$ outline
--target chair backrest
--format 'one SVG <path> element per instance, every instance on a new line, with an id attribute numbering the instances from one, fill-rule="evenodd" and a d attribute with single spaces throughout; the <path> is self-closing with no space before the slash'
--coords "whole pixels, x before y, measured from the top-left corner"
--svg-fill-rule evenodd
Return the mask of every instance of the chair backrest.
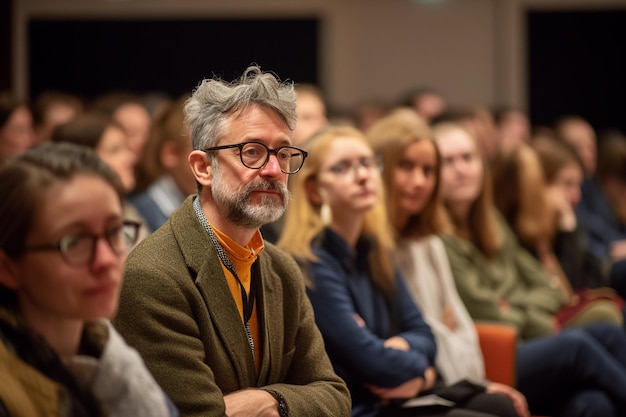
<path id="1" fill-rule="evenodd" d="M 516 380 L 515 368 L 516 354 L 517 332 L 513 326 L 499 323 L 483 322 L 476 322 L 475 325 L 478 333 L 481 350 L 484 358 L 486 378 L 491 381 L 497 382 L 511 386 L 516 386 Z"/>

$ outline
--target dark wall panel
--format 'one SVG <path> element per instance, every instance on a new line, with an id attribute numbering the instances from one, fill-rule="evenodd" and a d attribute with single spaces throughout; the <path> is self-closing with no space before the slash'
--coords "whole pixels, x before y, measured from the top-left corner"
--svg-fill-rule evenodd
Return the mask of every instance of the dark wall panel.
<path id="1" fill-rule="evenodd" d="M 588 119 L 599 132 L 608 129 L 619 129 L 626 132 L 626 10 L 583 11 L 532 11 L 528 13 L 529 110 L 532 122 L 542 124 L 550 124 L 558 117 L 567 114 L 577 114 Z"/>
<path id="2" fill-rule="evenodd" d="M 272 70 L 282 79 L 318 83 L 318 20 L 314 18 L 299 19 L 179 20 L 44 20 L 34 19 L 29 22 L 29 46 L 30 96 L 34 97 L 46 89 L 64 90 L 88 98 L 113 90 L 128 90 L 140 93 L 158 91 L 176 95 L 191 91 L 201 79 L 211 77 L 215 74 L 229 81 L 239 76 L 250 63 L 257 63 L 265 70 Z"/>
<path id="3" fill-rule="evenodd" d="M 12 89 L 12 38 L 12 10 L 13 0 L 0 0 L 0 91 Z"/>

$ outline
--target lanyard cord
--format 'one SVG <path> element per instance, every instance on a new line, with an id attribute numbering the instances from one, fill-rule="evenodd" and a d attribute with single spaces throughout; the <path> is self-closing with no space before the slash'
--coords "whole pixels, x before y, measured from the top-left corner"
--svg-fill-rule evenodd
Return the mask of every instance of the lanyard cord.
<path id="1" fill-rule="evenodd" d="M 255 354 L 254 341 L 252 337 L 249 325 L 249 319 L 251 318 L 255 302 L 256 288 L 256 281 L 254 270 L 251 274 L 250 291 L 249 298 L 246 292 L 245 288 L 240 280 L 232 262 L 218 241 L 213 230 L 201 209 L 198 196 L 193 201 L 193 206 L 200 223 L 207 232 L 213 243 L 217 252 L 219 258 L 228 271 L 234 276 L 240 287 L 244 317 L 244 325 L 250 346 L 252 350 L 253 360 Z"/>

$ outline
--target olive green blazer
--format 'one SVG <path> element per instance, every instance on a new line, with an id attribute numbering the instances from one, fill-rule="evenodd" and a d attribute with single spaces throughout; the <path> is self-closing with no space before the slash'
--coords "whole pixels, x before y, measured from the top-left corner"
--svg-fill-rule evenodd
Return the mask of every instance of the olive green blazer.
<path id="1" fill-rule="evenodd" d="M 565 304 L 565 297 L 555 286 L 551 285 L 551 280 L 538 260 L 520 246 L 514 234 L 499 214 L 495 214 L 498 222 L 502 246 L 494 258 L 488 258 L 472 243 L 454 235 L 442 235 L 450 265 L 458 292 L 472 318 L 476 320 L 503 322 L 515 326 L 521 339 L 529 339 L 554 333 L 555 329 L 554 313 Z M 502 308 L 504 302 L 509 306 Z"/>
<path id="2" fill-rule="evenodd" d="M 263 355 L 258 376 L 242 321 L 226 282 L 222 267 L 210 238 L 199 222 L 192 206 L 194 196 L 190 196 L 162 227 L 138 245 L 128 257 L 119 308 L 114 324 L 127 341 L 141 353 L 149 369 L 179 409 L 182 416 L 225 416 L 223 395 L 250 387 L 268 387 L 283 395 L 292 416 L 350 416 L 351 401 L 345 384 L 335 373 L 325 351 L 322 337 L 314 322 L 313 310 L 306 295 L 302 273 L 292 257 L 267 242 L 258 259 L 261 277 L 257 299 L 257 311 L 263 342 Z"/>

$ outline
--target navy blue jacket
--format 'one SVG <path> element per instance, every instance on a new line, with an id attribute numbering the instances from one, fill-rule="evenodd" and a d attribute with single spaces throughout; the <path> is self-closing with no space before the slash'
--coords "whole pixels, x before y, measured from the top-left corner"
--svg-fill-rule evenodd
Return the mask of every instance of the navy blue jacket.
<path id="1" fill-rule="evenodd" d="M 363 384 L 370 384 L 383 387 L 395 387 L 409 380 L 423 375 L 426 368 L 433 366 L 436 353 L 435 340 L 430 328 L 408 292 L 401 277 L 396 273 L 396 287 L 395 302 L 389 307 L 382 294 L 370 281 L 367 260 L 371 245 L 367 239 L 361 239 L 354 252 L 339 235 L 327 228 L 312 250 L 320 261 L 308 264 L 308 273 L 313 284 L 307 291 L 315 312 L 316 322 L 324 337 L 326 349 L 337 374 L 345 380 L 351 393 L 353 405 L 352 415 L 356 417 L 375 416 L 378 412 L 378 399 Z M 393 336 L 400 336 L 406 339 L 412 348 L 409 352 L 384 347 L 384 340 Z M 356 313 L 365 321 L 366 327 L 361 327 L 354 318 Z"/>

